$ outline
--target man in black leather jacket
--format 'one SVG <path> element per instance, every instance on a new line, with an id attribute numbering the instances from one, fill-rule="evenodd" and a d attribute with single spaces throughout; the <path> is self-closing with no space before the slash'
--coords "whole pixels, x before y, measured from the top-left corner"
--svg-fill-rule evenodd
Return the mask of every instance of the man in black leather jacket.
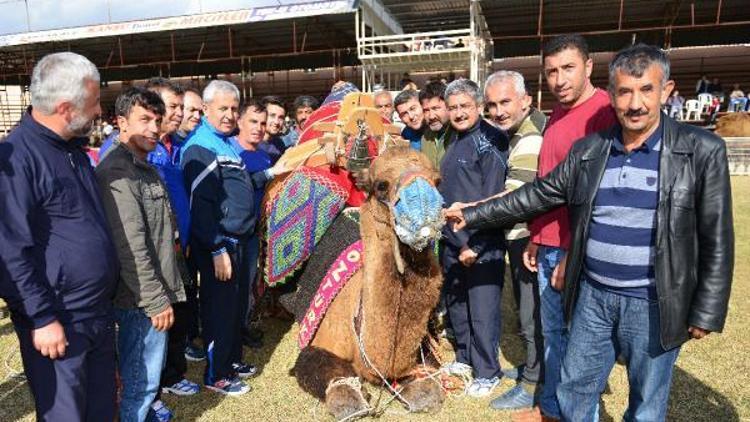
<path id="1" fill-rule="evenodd" d="M 669 79 L 669 62 L 661 49 L 638 44 L 619 52 L 610 65 L 610 95 L 620 124 L 577 142 L 564 162 L 543 179 L 538 179 L 506 196 L 463 209 L 451 208 L 445 214 L 455 229 L 508 227 L 567 203 L 572 235 L 564 286 L 555 286 L 563 290 L 565 316 L 571 329 L 568 350 L 563 362 L 562 379 L 557 391 L 564 420 L 590 420 L 617 355 L 622 356 L 628 367 L 631 395 L 625 420 L 664 420 L 673 366 L 681 344 L 691 338 L 700 339 L 709 333 L 722 330 L 726 318 L 734 261 L 734 241 L 730 184 L 724 140 L 704 130 L 674 121 L 659 111 L 674 85 Z"/>

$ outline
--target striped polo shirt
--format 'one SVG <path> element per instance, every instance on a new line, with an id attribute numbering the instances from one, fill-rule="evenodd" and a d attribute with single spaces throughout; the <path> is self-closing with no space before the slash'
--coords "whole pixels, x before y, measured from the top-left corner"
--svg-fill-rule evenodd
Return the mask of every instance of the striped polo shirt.
<path id="1" fill-rule="evenodd" d="M 654 267 L 659 178 L 659 161 L 662 142 L 662 128 L 661 123 L 656 131 L 638 148 L 629 153 L 625 151 L 620 134 L 612 143 L 610 154 L 594 203 L 590 225 L 590 235 L 586 246 L 585 271 L 589 281 L 597 287 L 628 296 L 655 299 L 655 271 Z"/>

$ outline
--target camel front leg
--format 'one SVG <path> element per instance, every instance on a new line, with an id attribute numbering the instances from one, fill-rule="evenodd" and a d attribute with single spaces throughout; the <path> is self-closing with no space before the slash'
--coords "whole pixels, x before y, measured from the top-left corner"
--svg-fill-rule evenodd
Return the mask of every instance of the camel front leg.
<path id="1" fill-rule="evenodd" d="M 308 346 L 300 352 L 294 368 L 294 373 L 301 388 L 325 403 L 328 410 L 337 420 L 350 419 L 360 416 L 365 416 L 369 411 L 369 405 L 363 389 L 351 363 L 323 349 L 312 346 Z"/>
<path id="2" fill-rule="evenodd" d="M 439 410 L 445 398 L 445 393 L 439 381 L 439 378 L 431 378 L 427 377 L 421 378 L 414 377 L 407 381 L 403 382 L 404 387 L 400 392 L 401 400 L 410 412 L 427 412 L 431 413 Z"/>

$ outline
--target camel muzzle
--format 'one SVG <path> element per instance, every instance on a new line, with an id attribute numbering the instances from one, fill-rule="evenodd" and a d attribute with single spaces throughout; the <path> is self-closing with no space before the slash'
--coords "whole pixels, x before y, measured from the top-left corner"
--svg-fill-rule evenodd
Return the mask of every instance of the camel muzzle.
<path id="1" fill-rule="evenodd" d="M 441 237 L 444 221 L 442 217 L 443 199 L 439 192 L 427 178 L 420 175 L 410 177 L 407 184 L 401 184 L 398 190 L 396 203 L 392 208 L 396 234 L 400 242 L 419 252 L 435 242 Z"/>

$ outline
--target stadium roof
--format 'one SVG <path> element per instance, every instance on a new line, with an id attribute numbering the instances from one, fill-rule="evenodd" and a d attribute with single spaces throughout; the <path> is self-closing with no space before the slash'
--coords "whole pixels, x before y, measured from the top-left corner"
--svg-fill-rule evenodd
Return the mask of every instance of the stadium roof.
<path id="1" fill-rule="evenodd" d="M 189 76 L 351 65 L 357 64 L 354 12 L 366 5 L 372 8 L 384 6 L 383 13 L 406 33 L 468 28 L 470 0 L 222 0 L 141 0 L 130 3 L 99 0 L 0 0 L 0 83 L 28 83 L 28 75 L 36 60 L 49 52 L 69 50 L 85 54 L 98 66 L 106 80 L 140 79 L 157 74 L 168 76 Z M 585 35 L 593 51 L 614 51 L 636 40 L 669 47 L 724 45 L 750 43 L 750 8 L 745 0 L 481 0 L 480 5 L 494 41 L 495 59 L 538 55 L 543 40 L 560 33 L 577 32 Z"/>

